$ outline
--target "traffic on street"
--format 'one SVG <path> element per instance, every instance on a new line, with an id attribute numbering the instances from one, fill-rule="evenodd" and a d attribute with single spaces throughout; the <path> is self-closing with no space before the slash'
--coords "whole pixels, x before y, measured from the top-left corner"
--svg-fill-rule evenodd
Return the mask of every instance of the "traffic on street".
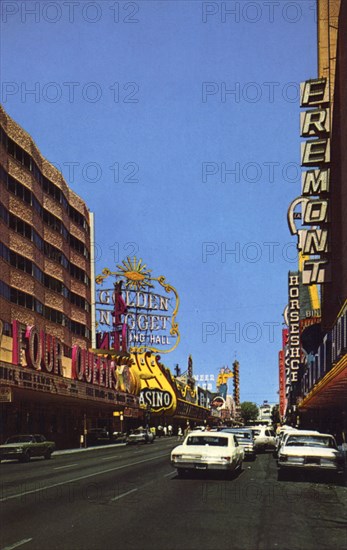
<path id="1" fill-rule="evenodd" d="M 46 550 L 48 545 L 51 550 L 98 550 L 102 548 L 188 550 L 211 550 L 218 542 L 218 548 L 227 550 L 249 548 L 255 549 L 288 548 L 292 550 L 327 548 L 344 548 L 346 543 L 346 488 L 341 483 L 328 481 L 320 477 L 302 475 L 287 481 L 278 481 L 276 460 L 270 451 L 257 454 L 255 461 L 243 461 L 242 468 L 231 478 L 224 472 L 212 470 L 196 470 L 181 479 L 170 463 L 170 453 L 178 443 L 175 436 L 155 440 L 153 445 L 115 445 L 76 451 L 55 452 L 49 462 L 37 457 L 25 464 L 12 461 L 1 462 L 1 550 L 20 547 L 26 550 Z M 21 518 L 20 533 L 15 520 Z"/>

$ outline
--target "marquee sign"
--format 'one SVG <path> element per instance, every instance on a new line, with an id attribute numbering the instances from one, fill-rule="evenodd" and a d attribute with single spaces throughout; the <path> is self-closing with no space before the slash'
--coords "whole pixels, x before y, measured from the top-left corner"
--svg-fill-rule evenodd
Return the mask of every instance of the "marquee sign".
<path id="1" fill-rule="evenodd" d="M 329 88 L 327 79 L 322 78 L 314 80 L 310 80 L 301 84 L 301 108 L 314 107 L 316 108 L 302 112 L 300 117 L 301 137 L 308 138 L 305 142 L 301 142 L 301 163 L 303 168 L 310 168 L 302 173 L 302 196 L 295 199 L 290 205 L 288 211 L 288 223 L 291 234 L 298 236 L 298 249 L 303 256 L 308 256 L 304 261 L 302 273 L 302 283 L 306 285 L 325 283 L 330 281 L 329 244 L 329 222 L 328 199 L 330 180 L 330 114 L 328 93 Z M 296 219 L 301 219 L 302 226 L 309 227 L 305 229 L 296 228 Z M 296 212 L 297 208 L 301 208 L 301 213 Z"/>
<path id="2" fill-rule="evenodd" d="M 146 407 L 150 407 L 151 411 L 159 412 L 167 410 L 171 408 L 173 404 L 173 395 L 168 391 L 164 391 L 159 389 L 143 388 L 140 393 L 139 400 L 140 406 Z"/>
<path id="3" fill-rule="evenodd" d="M 22 388 L 64 396 L 72 396 L 76 398 L 89 399 L 110 404 L 133 407 L 139 405 L 137 396 L 140 390 L 140 379 L 132 368 L 133 359 L 120 356 L 112 360 L 97 355 L 74 344 L 72 350 L 72 357 L 65 357 L 63 343 L 57 338 L 40 330 L 34 325 L 25 325 L 14 319 L 12 323 L 12 354 L 11 367 L 0 361 L 0 386 L 8 386 Z"/>
<path id="4" fill-rule="evenodd" d="M 298 371 L 300 367 L 301 350 L 300 341 L 300 308 L 299 293 L 300 277 L 298 272 L 289 272 L 288 286 L 289 290 L 288 311 L 288 325 L 289 329 L 288 336 L 289 360 L 289 367 L 290 383 L 298 382 Z"/>
<path id="5" fill-rule="evenodd" d="M 142 353 L 148 351 L 167 353 L 175 349 L 179 342 L 180 336 L 176 319 L 179 303 L 179 299 L 176 289 L 165 281 L 165 276 L 151 277 L 151 271 L 142 262 L 134 257 L 133 259 L 127 258 L 122 264 L 117 266 L 117 271 L 113 272 L 106 268 L 96 278 L 96 283 L 101 286 L 97 290 L 96 308 L 97 314 L 97 347 L 133 353 Z M 103 286 L 109 277 L 113 277 L 113 288 Z"/>
<path id="6" fill-rule="evenodd" d="M 113 359 L 99 356 L 89 350 L 83 349 L 78 345 L 72 346 L 72 358 L 64 357 L 64 345 L 58 338 L 39 330 L 35 325 L 25 325 L 14 319 L 12 323 L 13 338 L 12 343 L 12 364 L 22 367 L 28 367 L 26 374 L 21 375 L 22 379 L 26 377 L 28 381 L 42 385 L 50 385 L 50 378 L 44 375 L 51 374 L 62 379 L 69 380 L 64 371 L 64 364 L 69 365 L 68 369 L 71 370 L 71 379 L 95 386 L 97 394 L 89 390 L 88 395 L 97 395 L 98 392 L 112 390 L 130 393 L 137 395 L 140 390 L 140 380 L 132 366 L 133 362 L 131 357 L 118 356 Z M 29 373 L 29 369 L 37 372 L 37 377 Z"/>

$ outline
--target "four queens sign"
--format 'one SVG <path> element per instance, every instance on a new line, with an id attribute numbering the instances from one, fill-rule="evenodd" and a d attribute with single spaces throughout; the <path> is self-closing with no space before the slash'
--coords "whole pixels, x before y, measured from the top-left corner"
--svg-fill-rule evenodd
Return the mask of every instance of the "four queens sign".
<path id="1" fill-rule="evenodd" d="M 180 337 L 176 320 L 179 302 L 178 296 L 175 288 L 168 284 L 163 276 L 155 278 L 150 275 L 151 271 L 140 260 L 127 258 L 122 264 L 117 266 L 117 272 L 112 272 L 106 268 L 96 278 L 96 283 L 103 286 L 97 290 L 97 347 L 141 353 L 147 350 L 155 352 L 166 353 L 171 351 L 178 345 Z M 113 288 L 103 288 L 104 282 L 111 275 L 114 280 Z"/>

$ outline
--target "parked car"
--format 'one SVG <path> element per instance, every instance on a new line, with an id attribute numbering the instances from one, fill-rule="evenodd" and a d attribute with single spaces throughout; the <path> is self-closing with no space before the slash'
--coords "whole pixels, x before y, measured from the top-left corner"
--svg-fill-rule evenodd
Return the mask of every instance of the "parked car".
<path id="1" fill-rule="evenodd" d="M 302 471 L 312 471 L 329 472 L 335 474 L 340 474 L 343 470 L 343 458 L 337 447 L 336 442 L 333 436 L 329 434 L 313 433 L 309 431 L 300 431 L 289 434 L 285 442 L 280 448 L 278 456 L 278 479 L 285 479 L 289 472 Z"/>
<path id="2" fill-rule="evenodd" d="M 256 452 L 260 452 L 269 449 L 275 450 L 276 446 L 276 436 L 274 430 L 265 425 L 260 427 L 252 428 L 254 435 L 254 444 Z"/>
<path id="3" fill-rule="evenodd" d="M 146 443 L 153 443 L 155 438 L 154 434 L 151 430 L 144 428 L 141 427 L 136 429 L 131 433 L 127 436 L 126 442 L 129 444 Z"/>
<path id="4" fill-rule="evenodd" d="M 109 433 L 106 428 L 90 428 L 87 433 L 86 439 L 87 443 L 87 446 L 106 445 L 110 443 L 111 443 Z"/>
<path id="5" fill-rule="evenodd" d="M 186 437 L 182 444 L 174 448 L 171 454 L 171 465 L 176 468 L 179 476 L 184 476 L 188 471 L 201 470 L 207 471 L 209 470 L 234 471 L 241 468 L 244 457 L 244 448 L 239 444 L 235 434 L 224 432 L 212 432 L 199 430 L 190 432 Z"/>
<path id="6" fill-rule="evenodd" d="M 300 430 L 296 428 L 292 428 L 289 430 L 287 429 L 280 433 L 276 438 L 276 447 L 273 452 L 273 455 L 276 459 L 278 456 L 278 454 L 281 448 L 286 442 L 289 436 L 290 435 L 294 433 L 302 433 L 302 430 Z M 306 435 L 313 434 L 311 435 L 318 434 L 320 433 L 318 431 L 305 430 Z"/>
<path id="7" fill-rule="evenodd" d="M 282 428 L 281 428 L 276 435 L 276 445 L 274 450 L 273 451 L 273 455 L 276 459 L 277 458 L 278 454 L 278 452 L 287 434 L 298 431 L 296 428 L 290 426 L 286 426 Z"/>
<path id="8" fill-rule="evenodd" d="M 245 453 L 245 459 L 250 458 L 251 460 L 255 460 L 256 454 L 254 443 L 253 434 L 251 429 L 241 428 L 225 428 L 221 430 L 224 433 L 231 433 L 235 434 L 237 439 L 239 443 L 243 448 Z"/>
<path id="9" fill-rule="evenodd" d="M 120 432 L 116 431 L 112 433 L 111 440 L 112 443 L 125 443 L 127 438 L 127 434 L 123 432 Z"/>
<path id="10" fill-rule="evenodd" d="M 37 457 L 41 456 L 49 460 L 55 449 L 55 443 L 52 441 L 47 441 L 43 435 L 37 434 L 26 434 L 24 435 L 17 435 L 9 437 L 4 444 L 0 446 L 0 460 L 14 459 L 23 462 L 28 462 L 33 457 Z"/>

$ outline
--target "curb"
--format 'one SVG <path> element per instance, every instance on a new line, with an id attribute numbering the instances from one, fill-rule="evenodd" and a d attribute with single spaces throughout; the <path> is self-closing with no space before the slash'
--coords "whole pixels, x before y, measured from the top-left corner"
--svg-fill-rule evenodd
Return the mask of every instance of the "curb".
<path id="1" fill-rule="evenodd" d="M 54 456 L 60 455 L 78 453 L 82 452 L 95 451 L 101 449 L 106 449 L 126 446 L 126 443 L 120 443 L 116 444 L 102 445 L 92 447 L 82 448 L 71 449 L 59 450 L 54 451 Z"/>

